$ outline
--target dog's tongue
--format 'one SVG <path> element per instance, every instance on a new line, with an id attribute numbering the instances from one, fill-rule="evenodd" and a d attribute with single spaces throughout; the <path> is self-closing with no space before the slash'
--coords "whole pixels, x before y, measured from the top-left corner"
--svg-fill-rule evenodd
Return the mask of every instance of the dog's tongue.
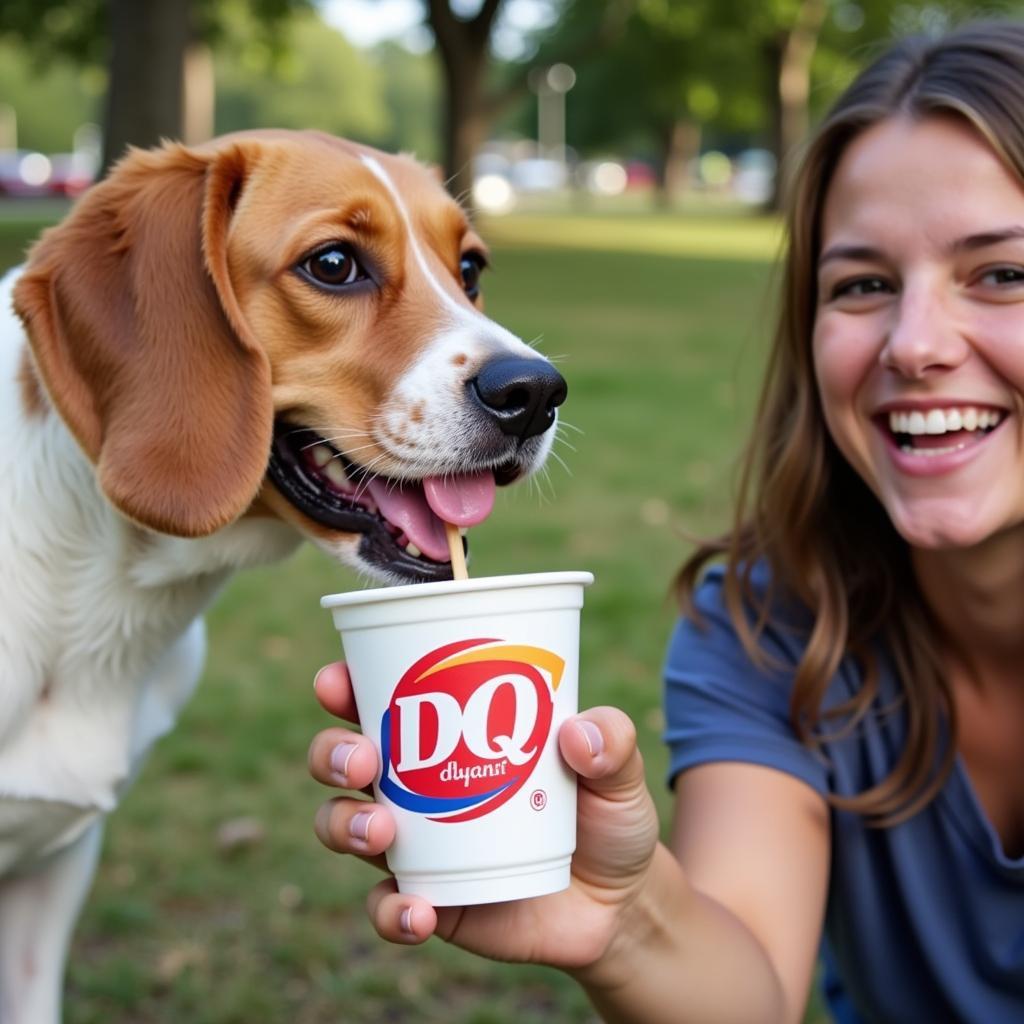
<path id="1" fill-rule="evenodd" d="M 410 540 L 427 556 L 436 561 L 448 561 L 449 554 L 444 525 L 445 521 L 461 526 L 471 526 L 483 521 L 492 510 L 495 494 L 495 482 L 492 472 L 486 472 L 442 478 L 432 477 L 425 479 L 422 484 L 414 482 L 399 484 L 392 480 L 373 478 L 367 485 L 383 516 L 390 522 L 404 531 Z"/>
<path id="2" fill-rule="evenodd" d="M 461 527 L 474 526 L 485 520 L 493 508 L 496 486 L 492 471 L 484 471 L 476 474 L 466 474 L 448 477 L 429 477 L 423 480 L 424 495 L 429 506 L 440 519 Z"/>

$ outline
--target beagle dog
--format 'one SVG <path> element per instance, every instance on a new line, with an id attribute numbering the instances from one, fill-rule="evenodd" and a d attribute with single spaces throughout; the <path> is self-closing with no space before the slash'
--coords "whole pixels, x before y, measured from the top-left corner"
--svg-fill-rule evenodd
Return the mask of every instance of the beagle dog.
<path id="1" fill-rule="evenodd" d="M 26 265 L 9 273 L 0 287 L 0 739 L 0 1024 L 58 1024 L 66 947 L 96 864 L 103 817 L 114 808 L 154 741 L 168 730 L 198 681 L 204 657 L 203 611 L 234 570 L 281 559 L 304 537 L 370 579 L 400 584 L 451 577 L 444 521 L 470 525 L 488 514 L 495 490 L 538 469 L 550 449 L 566 384 L 547 360 L 481 312 L 479 277 L 488 260 L 483 243 L 433 172 L 414 161 L 318 133 L 270 131 L 226 136 L 199 147 L 133 151 L 30 250 Z"/>

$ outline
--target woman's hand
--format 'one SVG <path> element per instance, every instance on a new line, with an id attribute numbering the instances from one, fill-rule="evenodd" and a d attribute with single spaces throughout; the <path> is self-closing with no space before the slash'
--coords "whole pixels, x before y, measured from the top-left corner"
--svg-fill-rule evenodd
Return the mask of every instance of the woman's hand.
<path id="1" fill-rule="evenodd" d="M 621 711 L 596 707 L 564 723 L 558 735 L 562 756 L 579 777 L 577 849 L 572 862 L 572 883 L 566 891 L 533 899 L 477 906 L 435 908 L 420 897 L 398 894 L 393 878 L 378 884 L 368 896 L 368 911 L 380 936 L 397 943 L 418 944 L 434 934 L 478 954 L 497 959 L 543 963 L 571 970 L 585 968 L 603 956 L 641 889 L 658 841 L 657 816 L 647 788 L 633 724 Z M 386 807 L 352 796 L 338 796 L 323 805 L 317 815 L 315 829 L 322 842 L 333 851 L 354 854 L 386 870 L 383 854 L 395 837 L 395 822 Z M 329 786 L 367 792 L 379 764 L 373 742 L 348 728 L 334 727 L 320 732 L 312 742 L 308 760 L 313 777 Z M 333 663 L 320 671 L 315 684 L 318 700 L 327 711 L 352 723 L 358 720 L 348 674 L 343 663 Z"/>

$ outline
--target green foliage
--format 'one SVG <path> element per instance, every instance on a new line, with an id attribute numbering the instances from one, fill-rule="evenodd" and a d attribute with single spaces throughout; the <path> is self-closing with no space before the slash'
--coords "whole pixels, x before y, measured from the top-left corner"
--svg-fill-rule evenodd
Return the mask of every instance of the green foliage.
<path id="1" fill-rule="evenodd" d="M 756 50 L 746 19 L 732 7 L 743 0 L 637 0 L 613 46 L 585 53 L 577 63 L 577 84 L 567 98 L 568 142 L 583 153 L 612 149 L 657 154 L 673 124 L 681 120 L 720 125 L 722 129 L 754 131 L 765 113 Z M 541 65 L 557 59 L 593 30 L 595 21 L 605 16 L 604 6 L 573 0 L 555 29 L 541 44 L 535 62 Z"/>
<path id="2" fill-rule="evenodd" d="M 384 149 L 412 151 L 424 160 L 436 160 L 439 148 L 437 134 L 438 73 L 432 56 L 413 54 L 394 44 L 383 44 L 371 51 L 356 49 L 339 33 L 310 13 L 294 16 L 275 50 L 262 43 L 256 27 L 240 18 L 216 56 L 216 130 L 220 132 L 259 127 L 315 128 L 362 141 Z"/>
<path id="3" fill-rule="evenodd" d="M 78 63 L 100 65 L 106 61 L 108 51 L 109 0 L 4 0 L 0 7 L 0 38 L 15 39 L 28 46 L 36 57 L 45 62 L 60 57 L 70 58 Z M 311 9 L 312 0 L 181 0 L 190 4 L 193 31 L 197 37 L 213 44 L 222 39 L 231 25 L 241 16 L 249 19 L 260 28 L 265 40 L 272 45 L 280 27 L 292 13 Z"/>
<path id="4" fill-rule="evenodd" d="M 382 43 L 369 54 L 384 83 L 384 103 L 390 116 L 390 125 L 383 135 L 375 137 L 373 141 L 383 149 L 410 151 L 423 160 L 435 162 L 441 160 L 440 131 L 440 68 L 434 54 L 413 54 L 393 43 Z"/>
<path id="5" fill-rule="evenodd" d="M 55 57 L 43 68 L 25 48 L 7 39 L 0 43 L 0 106 L 9 106 L 15 110 L 18 146 L 50 153 L 71 151 L 74 132 L 84 122 L 100 121 L 104 78 L 93 68 L 77 66 L 66 58 Z"/>
<path id="6" fill-rule="evenodd" d="M 614 45 L 584 53 L 574 62 L 578 82 L 567 98 L 567 141 L 583 154 L 612 150 L 651 155 L 658 153 L 668 126 L 676 119 L 689 119 L 702 127 L 708 145 L 765 144 L 774 88 L 765 54 L 796 21 L 801 0 L 637 0 Z M 1021 13 L 1022 0 L 995 0 L 980 9 L 962 0 L 840 0 L 829 4 L 829 12 L 819 36 L 812 70 L 811 117 L 819 116 L 858 71 L 892 36 L 917 31 L 936 31 L 971 16 Z M 570 0 L 557 26 L 541 40 L 534 62 L 538 67 L 563 58 L 606 14 L 606 5 L 580 0 Z M 504 123 L 532 136 L 532 101 L 524 104 Z"/>
<path id="7" fill-rule="evenodd" d="M 438 68 L 431 55 L 415 55 L 394 44 L 383 44 L 371 52 L 354 48 L 341 34 L 322 23 L 314 12 L 301 9 L 279 25 L 270 39 L 267 24 L 254 18 L 243 3 L 222 1 L 215 54 L 217 132 L 257 127 L 315 128 L 355 138 L 385 149 L 412 151 L 427 161 L 438 159 Z M 19 146 L 51 153 L 71 150 L 73 133 L 84 121 L 101 122 L 107 75 L 100 66 L 53 54 L 42 63 L 32 48 L 23 46 L 9 36 L 0 38 L 0 105 L 14 108 Z"/>
<path id="8" fill-rule="evenodd" d="M 257 44 L 241 24 L 230 45 L 217 55 L 216 127 L 218 132 L 257 127 L 313 128 L 366 140 L 384 138 L 391 127 L 380 72 L 364 53 L 351 46 L 340 33 L 323 24 L 314 14 L 295 16 L 289 24 L 286 44 L 276 53 Z"/>
<path id="9" fill-rule="evenodd" d="M 76 62 L 98 64 L 105 59 L 107 48 L 106 37 L 108 4 L 103 0 L 5 0 L 0 6 L 0 39 L 15 41 L 27 46 L 35 58 L 44 63 L 60 57 L 69 58 Z"/>

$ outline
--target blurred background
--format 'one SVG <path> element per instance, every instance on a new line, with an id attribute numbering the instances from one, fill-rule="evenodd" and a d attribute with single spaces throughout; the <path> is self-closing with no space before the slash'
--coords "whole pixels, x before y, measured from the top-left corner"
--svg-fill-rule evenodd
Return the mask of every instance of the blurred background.
<path id="1" fill-rule="evenodd" d="M 473 575 L 586 567 L 596 573 L 582 617 L 582 703 L 619 705 L 636 720 L 652 789 L 667 823 L 670 803 L 661 744 L 660 666 L 674 615 L 671 580 L 693 537 L 723 530 L 729 523 L 732 471 L 750 417 L 771 325 L 780 197 L 809 126 L 865 62 L 896 33 L 936 31 L 976 13 L 1021 15 L 1023 4 L 837 0 L 0 0 L 0 270 L 20 262 L 28 244 L 131 144 L 146 146 L 168 137 L 191 142 L 249 127 L 317 128 L 440 164 L 452 190 L 473 212 L 495 256 L 484 285 L 488 312 L 556 361 L 570 384 L 560 441 L 542 477 L 501 494 L 491 520 L 473 531 Z M 432 941 L 420 949 L 392 948 L 376 939 L 362 908 L 375 871 L 320 848 L 310 824 L 323 794 L 305 773 L 307 743 L 328 721 L 313 699 L 312 676 L 340 651 L 319 595 L 359 586 L 354 577 L 308 548 L 282 566 L 237 577 L 211 611 L 209 665 L 201 689 L 108 826 L 102 866 L 72 948 L 66 1016 L 68 1024 L 380 1024 L 531 1024 L 596 1020 L 574 983 L 545 967 L 493 965 Z M 827 1021 L 815 1001 L 807 1021 Z"/>

